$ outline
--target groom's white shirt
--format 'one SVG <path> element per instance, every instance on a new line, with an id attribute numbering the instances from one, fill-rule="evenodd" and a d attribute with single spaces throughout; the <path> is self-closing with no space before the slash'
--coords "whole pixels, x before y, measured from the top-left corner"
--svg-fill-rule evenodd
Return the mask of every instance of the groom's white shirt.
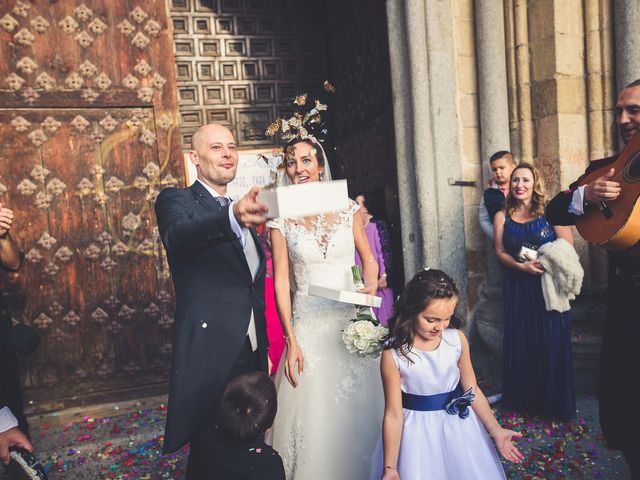
<path id="1" fill-rule="evenodd" d="M 250 234 L 248 228 L 241 226 L 237 221 L 233 212 L 233 207 L 234 201 L 230 202 L 228 212 L 231 228 L 239 239 L 244 250 L 251 272 L 252 278 L 255 278 L 259 264 L 259 258 L 256 246 Z M 247 335 L 249 338 L 253 352 L 257 350 L 257 337 L 253 310 L 252 309 Z M 214 198 L 222 196 L 212 188 L 199 180 L 197 180 Z M 230 197 L 225 197 L 230 200 Z"/>

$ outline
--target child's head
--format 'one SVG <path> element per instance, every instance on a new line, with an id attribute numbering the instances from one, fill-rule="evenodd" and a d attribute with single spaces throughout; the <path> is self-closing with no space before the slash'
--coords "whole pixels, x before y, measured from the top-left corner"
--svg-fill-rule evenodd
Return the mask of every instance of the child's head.
<path id="1" fill-rule="evenodd" d="M 420 272 L 413 277 L 406 286 L 401 296 L 394 306 L 394 313 L 389 322 L 389 341 L 385 347 L 397 349 L 405 356 L 413 345 L 415 337 L 419 336 L 425 339 L 438 336 L 447 328 L 460 328 L 463 324 L 463 320 L 454 313 L 459 299 L 459 293 L 454 281 L 443 271 L 435 269 L 429 269 Z"/>
<path id="2" fill-rule="evenodd" d="M 491 156 L 489 162 L 492 173 L 492 178 L 499 186 L 508 187 L 510 176 L 516 165 L 512 155 L 509 151 L 498 151 Z"/>
<path id="3" fill-rule="evenodd" d="M 251 372 L 232 379 L 226 386 L 220 403 L 219 416 L 219 425 L 223 432 L 228 435 L 231 440 L 242 443 L 255 440 L 263 434 L 272 426 L 277 410 L 277 398 L 275 384 L 264 372 Z"/>

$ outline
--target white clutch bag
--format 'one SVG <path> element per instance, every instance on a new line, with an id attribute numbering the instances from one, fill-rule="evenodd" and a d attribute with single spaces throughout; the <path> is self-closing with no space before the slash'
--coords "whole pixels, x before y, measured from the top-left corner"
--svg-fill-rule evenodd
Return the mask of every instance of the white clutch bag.
<path id="1" fill-rule="evenodd" d="M 523 263 L 527 261 L 528 260 L 536 260 L 538 256 L 538 254 L 537 250 L 532 249 L 525 246 L 522 246 L 518 254 L 517 258 L 519 262 Z"/>

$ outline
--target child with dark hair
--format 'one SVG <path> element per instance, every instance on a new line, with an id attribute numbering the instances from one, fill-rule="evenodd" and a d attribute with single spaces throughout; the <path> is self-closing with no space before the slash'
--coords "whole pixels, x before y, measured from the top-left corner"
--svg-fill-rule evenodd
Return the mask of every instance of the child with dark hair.
<path id="1" fill-rule="evenodd" d="M 216 470 L 212 480 L 285 480 L 285 474 L 282 460 L 278 452 L 264 442 L 264 434 L 272 425 L 277 409 L 277 398 L 275 386 L 272 380 L 263 372 L 251 372 L 232 379 L 225 388 L 220 404 L 218 422 L 219 440 L 212 453 L 215 457 Z"/>
<path id="2" fill-rule="evenodd" d="M 394 308 L 394 313 L 389 322 L 390 331 L 381 360 L 381 372 L 385 395 L 385 409 L 382 434 L 373 456 L 370 480 L 388 480 L 425 478 L 450 479 L 502 479 L 506 477 L 491 437 L 504 458 L 515 463 L 521 462 L 523 458 L 512 439 L 522 437 L 519 433 L 502 428 L 494 416 L 484 395 L 478 387 L 471 360 L 467 338 L 459 329 L 463 322 L 455 313 L 459 295 L 456 285 L 448 275 L 439 270 L 431 269 L 418 273 L 408 284 Z"/>
<path id="3" fill-rule="evenodd" d="M 493 241 L 493 220 L 496 213 L 503 209 L 506 196 L 509 192 L 509 185 L 511 173 L 515 169 L 516 165 L 512 155 L 509 151 L 497 151 L 490 157 L 489 162 L 492 174 L 491 178 L 489 182 L 489 187 L 483 193 L 479 207 L 479 223 L 484 233 Z"/>

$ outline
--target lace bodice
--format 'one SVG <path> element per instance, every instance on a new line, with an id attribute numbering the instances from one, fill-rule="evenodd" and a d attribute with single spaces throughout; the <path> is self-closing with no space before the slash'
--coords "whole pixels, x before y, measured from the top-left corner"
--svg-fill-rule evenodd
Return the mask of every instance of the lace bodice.
<path id="1" fill-rule="evenodd" d="M 302 218 L 278 218 L 268 222 L 267 226 L 280 231 L 286 239 L 289 257 L 291 289 L 295 295 L 307 295 L 309 285 L 314 284 L 333 288 L 352 289 L 351 267 L 354 262 L 353 216 L 359 207 L 355 202 L 349 199 L 349 206 L 343 211 Z"/>

